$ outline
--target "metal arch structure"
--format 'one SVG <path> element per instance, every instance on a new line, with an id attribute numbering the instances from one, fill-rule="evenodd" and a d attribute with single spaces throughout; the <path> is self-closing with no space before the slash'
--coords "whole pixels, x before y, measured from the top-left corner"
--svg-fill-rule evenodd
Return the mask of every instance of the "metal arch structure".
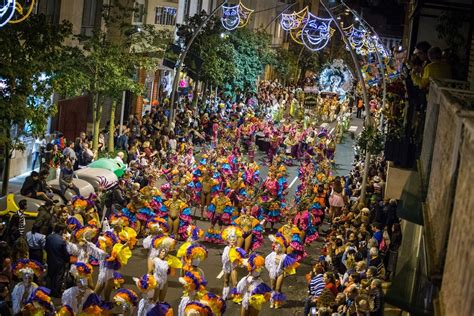
<path id="1" fill-rule="evenodd" d="M 339 23 L 335 23 L 336 27 L 340 34 L 349 51 L 354 63 L 356 70 L 356 74 L 358 78 L 361 83 L 362 88 L 362 92 L 365 108 L 366 115 L 364 124 L 366 128 L 371 125 L 370 114 L 370 108 L 368 100 L 367 90 L 362 73 L 361 66 L 358 59 L 356 54 L 353 48 L 350 44 L 348 39 L 344 31 Z M 368 168 L 370 160 L 370 153 L 366 152 L 362 185 L 361 190 L 361 200 L 364 201 L 366 194 L 368 172 Z M 321 0 L 320 3 L 324 8 L 332 19 L 336 20 L 333 14 L 326 4 L 324 0 Z"/>

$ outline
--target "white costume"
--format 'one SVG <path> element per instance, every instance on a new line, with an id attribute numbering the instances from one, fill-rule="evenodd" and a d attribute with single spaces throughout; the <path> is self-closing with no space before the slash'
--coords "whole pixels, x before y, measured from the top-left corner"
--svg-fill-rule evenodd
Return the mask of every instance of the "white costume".
<path id="1" fill-rule="evenodd" d="M 149 253 L 148 258 L 151 259 L 152 259 L 158 256 L 159 252 L 154 246 L 153 248 L 153 238 L 156 236 L 152 235 L 150 235 L 143 239 L 143 240 L 142 244 L 144 249 L 149 249 Z"/>
<path id="2" fill-rule="evenodd" d="M 241 294 L 242 296 L 242 305 L 245 310 L 248 310 L 249 306 L 250 296 L 251 298 L 252 293 L 260 284 L 264 283 L 262 279 L 259 277 L 247 276 L 243 278 L 242 278 L 237 285 L 237 292 Z"/>
<path id="3" fill-rule="evenodd" d="M 25 293 L 25 285 L 23 282 L 19 282 L 14 288 L 11 295 L 12 302 L 12 306 L 13 314 L 21 313 L 21 309 L 23 305 L 24 306 L 31 295 L 38 286 L 38 285 L 32 282 L 28 289 L 26 289 L 27 292 Z"/>
<path id="4" fill-rule="evenodd" d="M 155 305 L 153 302 L 153 292 L 149 292 L 151 293 L 147 294 L 147 297 L 142 298 L 139 302 L 138 307 L 137 316 L 146 316 L 147 314 Z"/>
<path id="5" fill-rule="evenodd" d="M 67 252 L 71 255 L 77 257 L 77 261 L 79 262 L 83 262 L 87 263 L 89 259 L 89 254 L 87 250 L 87 244 L 86 247 L 82 247 L 76 244 L 71 242 L 67 242 Z"/>
<path id="6" fill-rule="evenodd" d="M 265 266 L 269 273 L 270 278 L 274 280 L 278 278 L 278 276 L 282 275 L 284 271 L 284 268 L 283 263 L 287 255 L 282 253 L 281 255 L 280 253 L 280 259 L 278 263 L 277 264 L 276 259 L 277 253 L 273 251 L 268 255 L 266 256 L 265 261 Z"/>
<path id="7" fill-rule="evenodd" d="M 62 305 L 69 305 L 72 309 L 75 315 L 76 314 L 83 311 L 82 310 L 83 305 L 86 301 L 89 296 L 89 295 L 94 293 L 91 289 L 87 288 L 81 290 L 78 286 L 74 286 L 64 291 L 61 300 Z"/>
<path id="8" fill-rule="evenodd" d="M 153 274 L 157 282 L 158 283 L 157 288 L 161 290 L 167 282 L 169 266 L 166 260 L 163 260 L 158 257 L 153 258 L 154 270 Z"/>
<path id="9" fill-rule="evenodd" d="M 99 261 L 99 272 L 97 282 L 97 284 L 105 284 L 108 280 L 113 279 L 114 270 L 110 269 L 105 266 L 105 261 L 108 257 L 108 253 L 101 249 L 97 247 L 97 246 L 90 242 L 87 243 L 88 247 L 87 253 L 88 252 L 89 253 L 95 258 Z"/>

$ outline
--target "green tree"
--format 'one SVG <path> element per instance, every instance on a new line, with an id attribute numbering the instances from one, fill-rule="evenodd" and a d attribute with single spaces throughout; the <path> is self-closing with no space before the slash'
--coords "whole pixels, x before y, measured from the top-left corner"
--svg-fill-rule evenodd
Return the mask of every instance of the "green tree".
<path id="1" fill-rule="evenodd" d="M 63 22 L 57 25 L 50 24 L 44 15 L 35 15 L 18 24 L 9 24 L 0 29 L 0 78 L 1 82 L 0 91 L 0 144 L 3 148 L 4 157 L 2 195 L 7 194 L 11 154 L 14 149 L 25 149 L 21 139 L 25 134 L 42 135 L 45 131 L 47 120 L 56 110 L 56 105 L 50 102 L 55 84 L 55 73 L 60 71 L 65 39 L 71 35 L 73 26 L 68 22 Z"/>
<path id="2" fill-rule="evenodd" d="M 101 121 L 105 102 L 111 101 L 109 133 L 109 152 L 114 151 L 113 136 L 115 125 L 115 109 L 123 91 L 130 91 L 135 94 L 140 94 L 143 90 L 143 86 L 132 78 L 139 68 L 155 69 L 171 37 L 171 33 L 167 31 L 157 31 L 153 26 L 145 25 L 138 30 L 126 21 L 131 21 L 130 8 L 114 2 L 113 10 L 109 7 L 104 7 L 103 16 L 106 30 L 96 29 L 90 37 L 78 37 L 82 45 L 69 48 L 65 54 L 68 61 L 60 74 L 58 89 L 65 95 L 70 96 L 84 94 L 90 95 L 93 103 L 93 151 L 97 152 Z"/>

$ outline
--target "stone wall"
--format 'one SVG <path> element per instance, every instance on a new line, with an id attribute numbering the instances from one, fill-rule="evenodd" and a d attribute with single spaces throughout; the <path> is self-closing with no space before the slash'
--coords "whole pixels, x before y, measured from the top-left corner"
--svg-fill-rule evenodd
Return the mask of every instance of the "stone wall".
<path id="1" fill-rule="evenodd" d="M 428 241 L 430 245 L 433 272 L 441 272 L 445 246 L 449 224 L 450 216 L 456 173 L 456 169 L 458 157 L 458 150 L 460 139 L 460 133 L 462 125 L 461 119 L 457 114 L 460 110 L 460 106 L 448 99 L 444 92 L 441 96 L 438 121 L 436 131 L 428 190 L 425 203 L 427 212 L 425 220 L 427 222 L 430 232 Z"/>
<path id="2" fill-rule="evenodd" d="M 474 119 L 465 119 L 463 131 L 463 138 L 460 152 L 458 176 L 454 201 L 450 232 L 442 285 L 440 294 L 441 300 L 441 310 L 444 315 L 474 315 L 474 307 L 473 303 L 474 293 L 474 253 L 471 248 L 474 244 L 474 235 L 472 232 L 474 225 L 474 199 L 472 187 L 472 179 L 474 175 Z"/>

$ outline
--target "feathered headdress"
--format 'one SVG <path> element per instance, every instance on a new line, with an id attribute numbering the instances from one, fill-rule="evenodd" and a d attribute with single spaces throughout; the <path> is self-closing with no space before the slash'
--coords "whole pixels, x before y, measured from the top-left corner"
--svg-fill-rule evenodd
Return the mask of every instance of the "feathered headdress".
<path id="1" fill-rule="evenodd" d="M 98 243 L 99 247 L 103 250 L 105 250 L 108 248 L 113 246 L 113 245 L 118 243 L 119 241 L 117 237 L 114 233 L 110 231 L 105 231 L 98 239 Z"/>
<path id="2" fill-rule="evenodd" d="M 25 274 L 35 275 L 38 277 L 40 277 L 44 271 L 44 267 L 38 262 L 34 260 L 28 259 L 21 259 L 15 263 L 13 267 L 13 272 L 17 277 L 21 278 Z"/>
<path id="3" fill-rule="evenodd" d="M 124 278 L 123 278 L 122 274 L 116 271 L 114 271 L 113 276 L 114 288 L 117 289 L 121 288 L 123 283 L 125 282 Z"/>
<path id="4" fill-rule="evenodd" d="M 133 307 L 137 306 L 138 302 L 138 298 L 137 294 L 133 291 L 128 289 L 120 289 L 114 296 L 113 298 L 116 303 L 120 305 L 127 305 L 130 307 L 134 306 Z"/>
<path id="5" fill-rule="evenodd" d="M 205 260 L 206 259 L 208 255 L 208 251 L 204 246 L 197 244 L 193 244 L 187 248 L 185 255 L 185 259 L 186 263 L 191 264 L 197 259 L 201 262 Z"/>
<path id="6" fill-rule="evenodd" d="M 74 316 L 74 313 L 72 308 L 68 305 L 63 305 L 56 314 L 56 316 Z"/>
<path id="7" fill-rule="evenodd" d="M 236 226 L 228 226 L 222 231 L 221 235 L 223 240 L 227 240 L 234 239 L 234 240 L 243 236 L 243 232 L 242 229 Z"/>
<path id="8" fill-rule="evenodd" d="M 245 265 L 247 268 L 249 272 L 254 271 L 258 271 L 262 269 L 263 266 L 264 268 L 265 263 L 265 259 L 261 256 L 255 253 L 253 253 L 249 256 L 248 260 L 245 261 Z"/>
<path id="9" fill-rule="evenodd" d="M 166 220 L 160 217 L 153 217 L 148 221 L 147 226 L 148 229 L 153 232 L 158 232 L 160 231 L 164 233 L 168 233 L 170 228 Z"/>
<path id="10" fill-rule="evenodd" d="M 198 227 L 194 225 L 189 225 L 187 229 L 188 236 L 188 240 L 194 242 L 200 240 L 203 236 L 204 235 L 204 231 Z"/>
<path id="11" fill-rule="evenodd" d="M 133 279 L 136 285 L 140 291 L 145 292 L 155 289 L 157 285 L 157 282 L 153 275 L 149 274 L 146 274 L 139 278 L 134 277 Z"/>
<path id="12" fill-rule="evenodd" d="M 199 273 L 189 271 L 185 271 L 183 277 L 179 277 L 179 282 L 183 285 L 186 291 L 193 291 L 200 292 L 204 290 L 205 290 L 205 286 L 207 285 L 207 281 L 202 278 L 199 274 Z"/>
<path id="13" fill-rule="evenodd" d="M 219 316 L 224 314 L 226 309 L 226 305 L 225 301 L 221 297 L 210 292 L 207 292 L 201 299 L 201 303 L 210 307 L 214 316 Z"/>
<path id="14" fill-rule="evenodd" d="M 98 233 L 98 229 L 95 227 L 88 226 L 84 226 L 80 228 L 76 230 L 75 229 L 74 235 L 77 241 L 78 240 L 85 240 L 89 241 L 95 238 L 95 235 L 96 237 Z"/>
<path id="15" fill-rule="evenodd" d="M 82 262 L 77 262 L 73 264 L 72 263 L 70 271 L 72 275 L 76 278 L 86 278 L 90 276 L 93 271 L 93 267 L 90 264 Z"/>
<path id="16" fill-rule="evenodd" d="M 274 243 L 278 243 L 279 244 L 285 249 L 288 247 L 288 243 L 284 236 L 280 233 L 276 233 L 275 235 L 269 235 L 269 239 Z"/>
<path id="17" fill-rule="evenodd" d="M 176 240 L 168 236 L 162 235 L 161 233 L 161 235 L 154 237 L 152 241 L 152 244 L 155 249 L 165 249 L 170 250 L 174 249 L 174 248 L 176 244 Z"/>
<path id="18" fill-rule="evenodd" d="M 159 303 L 155 304 L 153 308 L 149 311 L 147 312 L 146 316 L 173 316 L 173 310 L 169 304 L 165 302 L 163 303 Z"/>
<path id="19" fill-rule="evenodd" d="M 109 221 L 112 226 L 120 226 L 124 227 L 129 226 L 129 219 L 124 215 L 120 215 L 112 214 Z"/>
<path id="20" fill-rule="evenodd" d="M 213 315 L 212 311 L 210 307 L 199 302 L 194 301 L 189 303 L 188 303 L 185 308 L 185 315 L 194 316 L 198 316 L 196 315 L 203 316 L 211 316 Z"/>
<path id="21" fill-rule="evenodd" d="M 83 305 L 82 313 L 79 315 L 84 316 L 105 315 L 107 315 L 112 306 L 102 301 L 98 295 L 94 293 L 91 293 L 87 298 Z"/>
<path id="22" fill-rule="evenodd" d="M 29 298 L 26 304 L 25 309 L 32 311 L 45 311 L 50 313 L 54 312 L 54 306 L 51 299 L 50 294 L 51 291 L 47 288 L 43 287 L 37 287 L 34 291 Z"/>
<path id="23" fill-rule="evenodd" d="M 70 231 L 74 231 L 83 227 L 83 226 L 76 217 L 72 216 L 71 216 L 66 220 L 66 224 L 69 230 Z"/>

